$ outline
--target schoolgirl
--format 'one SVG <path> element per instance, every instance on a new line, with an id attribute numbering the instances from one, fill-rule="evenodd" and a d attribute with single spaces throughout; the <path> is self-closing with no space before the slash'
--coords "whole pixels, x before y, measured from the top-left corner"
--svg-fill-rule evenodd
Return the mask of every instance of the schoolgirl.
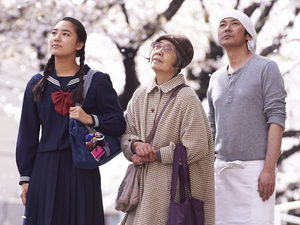
<path id="1" fill-rule="evenodd" d="M 49 38 L 49 47 L 52 54 L 45 67 L 44 71 L 33 76 L 27 85 L 24 96 L 23 104 L 16 149 L 16 160 L 20 175 L 20 184 L 22 188 L 21 198 L 25 207 L 24 224 L 39 225 L 104 225 L 104 218 L 99 169 L 85 170 L 74 168 L 68 130 L 69 118 L 73 118 L 85 124 L 93 126 L 99 131 L 114 136 L 119 136 L 124 132 L 126 127 L 122 109 L 119 104 L 117 95 L 108 75 L 98 71 L 94 76 L 84 102 L 82 94 L 83 90 L 84 76 L 89 70 L 89 66 L 84 65 L 85 57 L 85 46 L 87 35 L 84 26 L 77 20 L 70 17 L 65 17 L 54 26 Z M 74 102 L 83 103 L 82 107 L 74 106 Z M 78 65 L 75 58 L 80 56 Z"/>

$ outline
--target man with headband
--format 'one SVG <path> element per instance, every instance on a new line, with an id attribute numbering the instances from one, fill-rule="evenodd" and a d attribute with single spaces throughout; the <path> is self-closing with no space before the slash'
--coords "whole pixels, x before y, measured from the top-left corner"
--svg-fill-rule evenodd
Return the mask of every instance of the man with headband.
<path id="1" fill-rule="evenodd" d="M 218 42 L 226 50 L 229 64 L 215 72 L 211 77 L 208 91 L 209 113 L 209 119 L 215 143 L 215 151 L 216 155 L 215 168 L 216 208 L 216 225 L 264 225 L 273 224 L 274 217 L 275 195 L 276 163 L 280 153 L 281 142 L 286 118 L 285 102 L 286 94 L 282 77 L 277 65 L 274 61 L 255 54 L 256 44 L 256 32 L 254 26 L 247 15 L 237 10 L 232 10 L 227 12 L 221 17 L 218 29 Z"/>

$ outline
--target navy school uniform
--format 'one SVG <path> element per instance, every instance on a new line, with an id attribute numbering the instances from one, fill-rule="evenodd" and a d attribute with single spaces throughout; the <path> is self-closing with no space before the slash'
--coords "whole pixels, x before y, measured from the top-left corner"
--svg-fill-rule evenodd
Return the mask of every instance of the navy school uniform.
<path id="1" fill-rule="evenodd" d="M 68 130 L 69 114 L 63 116 L 54 110 L 54 105 L 51 98 L 51 93 L 61 90 L 65 91 L 74 89 L 79 84 L 78 73 L 73 77 L 57 77 L 54 70 L 47 82 L 43 95 L 39 102 L 35 103 L 33 98 L 32 87 L 42 78 L 42 74 L 37 74 L 31 78 L 26 87 L 23 103 L 16 150 L 16 159 L 21 178 L 19 183 L 29 182 L 29 186 L 26 200 L 24 225 L 100 225 L 104 224 L 104 217 L 102 201 L 101 186 L 99 169 L 89 170 L 84 170 L 75 168 L 73 162 Z M 93 77 L 91 84 L 82 107 L 86 113 L 92 115 L 94 123 L 95 129 L 106 134 L 114 136 L 120 136 L 125 130 L 125 121 L 123 116 L 123 112 L 119 104 L 117 95 L 107 74 L 97 72 Z M 84 68 L 86 73 L 90 69 L 86 64 Z"/>

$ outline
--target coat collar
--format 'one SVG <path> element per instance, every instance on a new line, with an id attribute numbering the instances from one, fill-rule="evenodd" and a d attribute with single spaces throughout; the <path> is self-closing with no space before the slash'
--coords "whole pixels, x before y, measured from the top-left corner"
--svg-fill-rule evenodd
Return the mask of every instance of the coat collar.
<path id="1" fill-rule="evenodd" d="M 184 77 L 183 74 L 178 74 L 166 82 L 160 85 L 159 86 L 156 82 L 156 78 L 154 78 L 151 85 L 147 87 L 146 92 L 146 93 L 150 93 L 151 92 L 155 89 L 157 88 L 162 90 L 162 92 L 167 93 L 172 90 L 176 87 L 184 83 L 185 83 Z"/>

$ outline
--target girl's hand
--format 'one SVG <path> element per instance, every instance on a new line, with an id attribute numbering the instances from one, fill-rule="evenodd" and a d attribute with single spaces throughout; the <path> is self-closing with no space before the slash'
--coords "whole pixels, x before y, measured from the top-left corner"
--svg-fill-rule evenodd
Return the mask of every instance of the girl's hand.
<path id="1" fill-rule="evenodd" d="M 26 198 L 28 189 L 29 183 L 23 183 L 22 186 L 22 191 L 20 195 L 22 202 L 25 207 L 26 204 Z"/>
<path id="2" fill-rule="evenodd" d="M 81 106 L 77 106 L 73 107 L 71 107 L 70 106 L 69 117 L 77 120 L 83 123 L 83 124 L 92 125 L 93 123 L 93 121 L 91 115 L 87 114 L 82 108 Z"/>

